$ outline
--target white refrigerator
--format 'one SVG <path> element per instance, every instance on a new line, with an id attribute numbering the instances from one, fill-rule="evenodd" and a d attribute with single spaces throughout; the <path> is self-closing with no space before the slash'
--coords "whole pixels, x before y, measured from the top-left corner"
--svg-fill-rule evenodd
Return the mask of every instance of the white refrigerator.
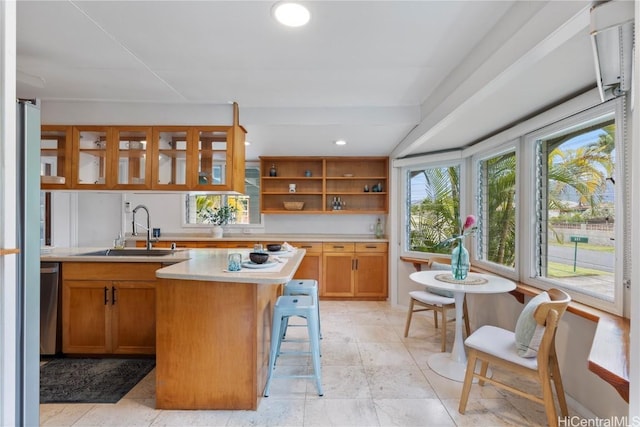
<path id="1" fill-rule="evenodd" d="M 17 425 L 39 425 L 39 406 L 33 403 L 39 402 L 39 382 L 40 274 L 40 108 L 34 102 L 19 100 L 17 104 L 16 151 L 16 243 L 20 251 L 16 259 L 16 329 L 17 345 L 15 357 L 17 362 L 16 371 L 16 417 Z"/>

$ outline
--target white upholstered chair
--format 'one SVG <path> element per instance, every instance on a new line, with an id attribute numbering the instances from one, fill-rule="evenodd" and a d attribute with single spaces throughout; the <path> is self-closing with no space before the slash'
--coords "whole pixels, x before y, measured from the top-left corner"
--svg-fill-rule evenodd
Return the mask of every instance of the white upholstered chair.
<path id="1" fill-rule="evenodd" d="M 568 417 L 568 410 L 555 348 L 555 337 L 558 324 L 571 299 L 569 295 L 559 289 L 551 289 L 532 299 L 523 310 L 518 320 L 515 332 L 492 326 L 482 326 L 466 339 L 465 344 L 468 351 L 467 368 L 459 406 L 459 413 L 464 414 L 474 376 L 478 378 L 481 386 L 486 382 L 543 405 L 547 416 L 548 425 L 558 427 L 558 418 L 551 384 L 554 384 L 562 417 Z M 542 397 L 527 390 L 523 390 L 487 377 L 488 364 L 502 366 L 514 372 L 520 377 L 527 377 L 535 380 L 542 386 Z M 481 368 L 479 372 L 474 371 L 477 361 L 481 361 Z"/>
<path id="2" fill-rule="evenodd" d="M 441 341 L 441 351 L 446 352 L 447 320 L 447 310 L 455 310 L 455 302 L 453 296 L 442 291 L 425 288 L 425 290 L 413 291 L 409 293 L 410 297 L 410 303 L 407 315 L 404 336 L 407 337 L 409 332 L 413 313 L 432 310 L 434 315 L 434 323 L 436 328 L 438 328 L 438 313 L 441 313 L 442 318 L 441 327 L 442 334 Z M 429 258 L 427 266 L 431 269 L 445 269 L 450 270 L 450 260 L 447 258 L 434 258 Z M 463 313 L 466 333 L 469 337 L 470 330 L 467 311 L 466 298 L 463 307 Z M 456 321 L 453 317 L 450 321 Z"/>

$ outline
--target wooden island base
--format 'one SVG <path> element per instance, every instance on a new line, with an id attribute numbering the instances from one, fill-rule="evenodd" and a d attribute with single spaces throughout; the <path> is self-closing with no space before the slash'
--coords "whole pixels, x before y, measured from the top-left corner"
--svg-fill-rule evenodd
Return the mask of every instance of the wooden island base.
<path id="1" fill-rule="evenodd" d="M 156 408 L 161 409 L 237 409 L 256 410 L 265 385 L 268 362 L 271 318 L 274 305 L 282 285 L 167 279 L 159 279 L 156 294 Z"/>

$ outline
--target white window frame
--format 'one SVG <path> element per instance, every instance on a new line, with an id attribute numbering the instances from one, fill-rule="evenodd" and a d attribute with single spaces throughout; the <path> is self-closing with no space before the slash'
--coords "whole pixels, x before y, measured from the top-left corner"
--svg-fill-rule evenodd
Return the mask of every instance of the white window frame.
<path id="1" fill-rule="evenodd" d="M 567 118 L 561 118 L 554 123 L 523 136 L 522 159 L 522 165 L 529 165 L 527 173 L 528 179 L 522 180 L 521 193 L 528 197 L 522 197 L 520 205 L 522 212 L 535 212 L 536 206 L 536 173 L 535 169 L 536 155 L 536 141 L 572 127 L 577 127 L 605 116 L 612 112 L 616 120 L 616 142 L 622 141 L 616 145 L 616 166 L 613 178 L 621 185 L 615 186 L 615 203 L 616 215 L 615 236 L 614 298 L 611 302 L 567 289 L 564 289 L 577 301 L 619 315 L 623 314 L 624 297 L 623 280 L 625 276 L 624 265 L 625 240 L 624 229 L 629 227 L 625 206 L 625 198 L 629 196 L 627 190 L 623 187 L 625 166 L 625 146 L 630 141 L 625 141 L 624 104 L 624 98 L 619 98 L 596 106 Z M 519 228 L 525 232 L 518 246 L 521 264 L 519 269 L 521 282 L 543 289 L 561 285 L 552 280 L 536 276 L 535 254 L 536 226 L 535 215 L 528 215 L 519 223 Z"/>
<path id="2" fill-rule="evenodd" d="M 225 230 L 230 233 L 250 233 L 263 232 L 265 227 L 265 221 L 264 214 L 260 213 L 260 223 L 242 224 L 228 224 L 223 226 Z M 186 223 L 186 216 L 187 212 L 186 205 L 187 201 L 183 199 L 181 211 L 182 228 L 207 229 L 212 229 L 212 224 L 204 224 Z M 260 176 L 260 166 L 259 162 L 245 162 L 245 169 L 252 168 L 258 170 L 258 176 Z M 215 194 L 215 192 L 207 191 L 199 192 L 197 194 Z M 186 199 L 190 194 L 185 194 Z M 260 204 L 260 200 L 258 198 L 258 204 Z M 259 205 L 257 209 L 261 209 Z"/>
<path id="3" fill-rule="evenodd" d="M 401 248 L 400 252 L 401 256 L 412 257 L 422 259 L 427 259 L 432 253 L 408 250 L 409 242 L 408 238 L 410 225 L 407 220 L 410 203 L 409 194 L 409 182 L 408 175 L 410 171 L 454 166 L 458 166 L 460 170 L 460 209 L 461 215 L 465 216 L 473 213 L 467 209 L 471 204 L 467 203 L 468 197 L 465 188 L 470 188 L 466 185 L 468 176 L 467 169 L 467 160 L 460 157 L 460 151 L 440 153 L 413 158 L 408 162 L 398 162 L 396 166 L 402 166 L 401 173 L 402 183 L 402 202 L 400 211 L 402 228 L 401 239 L 400 244 Z M 473 254 L 473 247 L 469 253 Z"/>
<path id="4" fill-rule="evenodd" d="M 520 204 L 521 166 L 521 146 L 520 139 L 513 139 L 508 142 L 485 150 L 479 151 L 471 156 L 471 176 L 476 177 L 479 172 L 479 164 L 483 161 L 510 152 L 514 152 L 516 156 L 516 189 L 515 200 L 516 212 L 515 216 L 516 226 L 516 252 L 514 269 L 503 265 L 478 258 L 479 252 L 477 245 L 480 243 L 476 240 L 474 247 L 474 255 L 472 258 L 472 264 L 502 276 L 517 280 L 519 275 L 520 257 L 521 224 L 520 215 L 521 211 Z M 481 189 L 477 180 L 472 178 L 472 194 L 474 197 L 475 210 L 479 216 L 479 204 L 478 199 Z"/>
<path id="5" fill-rule="evenodd" d="M 551 109 L 514 127 L 462 150 L 434 153 L 393 161 L 393 167 L 399 169 L 401 196 L 399 206 L 400 256 L 427 259 L 431 254 L 424 252 L 408 251 L 408 234 L 407 211 L 409 204 L 407 174 L 409 170 L 421 169 L 459 164 L 461 173 L 460 204 L 461 214 L 465 215 L 477 210 L 476 195 L 478 191 L 476 179 L 477 160 L 491 157 L 514 148 L 517 156 L 516 177 L 517 186 L 516 193 L 516 257 L 514 270 L 496 264 L 477 260 L 476 241 L 470 247 L 470 255 L 473 263 L 486 270 L 541 289 L 547 289 L 558 284 L 535 277 L 535 225 L 536 164 L 535 139 L 572 126 L 577 126 L 600 116 L 613 109 L 616 121 L 616 167 L 614 177 L 616 181 L 616 223 L 615 234 L 616 248 L 614 301 L 612 302 L 569 290 L 575 301 L 622 316 L 629 292 L 625 292 L 625 284 L 630 276 L 631 260 L 624 261 L 624 257 L 631 253 L 631 223 L 630 202 L 631 192 L 630 181 L 625 179 L 624 172 L 631 172 L 628 155 L 631 145 L 629 125 L 625 121 L 625 102 L 630 102 L 622 97 L 601 103 L 592 91 Z M 630 231 L 626 238 L 624 230 Z"/>

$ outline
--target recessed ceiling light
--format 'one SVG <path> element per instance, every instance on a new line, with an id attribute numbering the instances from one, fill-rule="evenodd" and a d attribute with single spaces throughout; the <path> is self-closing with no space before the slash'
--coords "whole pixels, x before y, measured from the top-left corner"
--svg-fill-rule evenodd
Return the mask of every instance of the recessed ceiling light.
<path id="1" fill-rule="evenodd" d="M 275 3 L 272 9 L 272 12 L 277 21 L 284 25 L 292 27 L 299 27 L 307 24 L 310 19 L 310 12 L 306 7 L 298 3 L 286 1 Z"/>
<path id="2" fill-rule="evenodd" d="M 341 139 L 342 140 L 337 140 L 336 139 L 335 144 L 340 146 L 345 145 L 346 145 L 346 141 Z"/>

